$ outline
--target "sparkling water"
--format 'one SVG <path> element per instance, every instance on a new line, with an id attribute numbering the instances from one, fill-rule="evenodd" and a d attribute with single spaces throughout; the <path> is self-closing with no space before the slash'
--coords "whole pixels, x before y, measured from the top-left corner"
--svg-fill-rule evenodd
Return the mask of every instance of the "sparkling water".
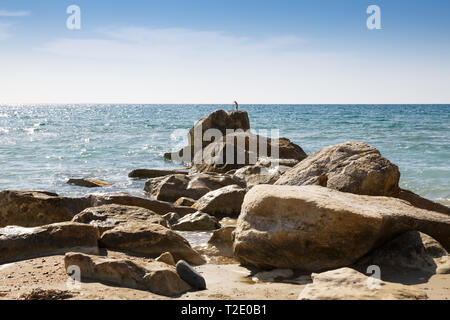
<path id="1" fill-rule="evenodd" d="M 229 110 L 235 108 L 231 105 L 38 105 L 0 106 L 0 189 L 52 191 L 62 195 L 78 196 L 94 192 L 126 191 L 141 196 L 144 182 L 127 178 L 129 171 L 138 168 L 152 168 L 156 169 L 181 168 L 181 164 L 172 163 L 163 159 L 163 153 L 180 149 L 186 142 L 180 135 L 202 117 L 217 109 Z M 428 198 L 450 205 L 450 105 L 241 105 L 239 109 L 248 111 L 252 128 L 256 131 L 278 129 L 281 137 L 286 137 L 298 144 L 309 154 L 323 147 L 348 141 L 363 141 L 378 148 L 383 155 L 399 166 L 401 174 L 401 186 Z M 114 182 L 112 187 L 89 189 L 66 184 L 68 178 L 94 178 Z"/>

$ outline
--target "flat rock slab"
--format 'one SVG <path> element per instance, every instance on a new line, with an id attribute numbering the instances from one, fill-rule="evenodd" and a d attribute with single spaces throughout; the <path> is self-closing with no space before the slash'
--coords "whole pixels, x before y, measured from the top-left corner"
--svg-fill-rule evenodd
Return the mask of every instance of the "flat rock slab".
<path id="1" fill-rule="evenodd" d="M 191 289 L 189 285 L 179 277 L 174 267 L 162 262 L 137 263 L 127 259 L 118 259 L 89 255 L 78 253 L 66 253 L 64 261 L 66 270 L 71 269 L 75 266 L 80 267 L 81 280 L 89 279 L 135 289 L 146 290 L 159 294 L 167 296 L 176 296 Z"/>
<path id="2" fill-rule="evenodd" d="M 178 206 L 168 202 L 147 198 L 135 196 L 127 193 L 119 192 L 121 193 L 112 193 L 101 195 L 93 195 L 89 196 L 90 203 L 90 207 L 91 207 L 109 204 L 117 204 L 131 206 L 135 206 L 145 208 L 150 210 L 160 215 L 163 215 L 171 212 L 175 212 L 181 216 L 191 213 L 196 212 L 196 210 L 192 208 L 184 206 Z"/>
<path id="3" fill-rule="evenodd" d="M 83 179 L 70 179 L 66 182 L 69 184 L 70 184 L 83 187 L 92 188 L 103 187 L 110 186 L 113 184 L 108 182 L 96 179 L 87 179 L 81 178 Z"/>
<path id="4" fill-rule="evenodd" d="M 128 177 L 138 179 L 147 179 L 165 176 L 173 174 L 188 174 L 188 172 L 187 171 L 177 170 L 167 170 L 147 169 L 135 169 L 128 174 Z"/>
<path id="5" fill-rule="evenodd" d="M 311 276 L 313 283 L 307 285 L 299 295 L 299 300 L 423 300 L 428 299 L 427 295 L 425 291 L 400 284 L 386 282 L 369 277 L 354 270 L 349 268 L 343 268 L 317 274 L 313 273 Z"/>
<path id="6" fill-rule="evenodd" d="M 109 249 L 122 251 L 133 254 L 141 255 L 152 258 L 156 258 L 163 253 L 170 252 L 176 261 L 182 259 L 196 265 L 205 263 L 205 261 L 198 252 L 193 249 L 187 240 L 175 232 L 158 224 L 144 223 L 131 223 L 131 222 L 106 231 L 102 234 L 99 242 L 101 246 Z"/>
<path id="7" fill-rule="evenodd" d="M 0 191 L 0 227 L 11 225 L 27 227 L 32 227 L 71 220 L 73 216 L 86 208 L 90 206 L 91 200 L 87 198 L 77 198 L 61 197 L 54 193 L 37 191 Z"/>
<path id="8" fill-rule="evenodd" d="M 29 228 L 10 226 L 0 229 L 0 264 L 6 263 L 38 257 L 65 253 L 69 251 L 76 251 L 90 253 L 98 253 L 98 248 L 97 243 L 99 234 L 97 228 L 90 225 L 71 222 L 62 222 L 39 227 Z"/>
<path id="9" fill-rule="evenodd" d="M 417 208 L 402 200 L 394 198 L 357 195 L 338 191 L 318 186 L 289 186 L 259 185 L 252 188 L 246 195 L 235 233 L 234 254 L 244 264 L 264 268 L 300 269 L 306 271 L 322 271 L 350 265 L 373 249 L 401 233 L 413 230 L 418 230 L 433 237 L 446 248 L 450 247 L 450 216 Z"/>
<path id="10" fill-rule="evenodd" d="M 132 221 L 136 222 L 160 224 L 170 228 L 170 226 L 166 219 L 152 211 L 144 208 L 139 207 L 111 204 L 96 207 L 88 208 L 76 215 L 72 220 L 73 222 L 86 223 L 97 227 L 101 233 L 122 224 L 128 223 Z"/>
<path id="11" fill-rule="evenodd" d="M 206 283 L 204 278 L 197 272 L 186 262 L 182 260 L 180 260 L 176 265 L 176 270 L 181 279 L 185 281 L 194 288 L 201 290 L 207 289 L 206 288 Z"/>

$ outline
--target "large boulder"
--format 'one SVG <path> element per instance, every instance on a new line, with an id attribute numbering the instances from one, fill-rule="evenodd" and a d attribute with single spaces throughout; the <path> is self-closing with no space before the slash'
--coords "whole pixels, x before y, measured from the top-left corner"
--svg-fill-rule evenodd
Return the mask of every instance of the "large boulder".
<path id="1" fill-rule="evenodd" d="M 199 199 L 196 202 L 192 207 L 200 211 L 202 211 L 219 218 L 224 217 L 237 217 L 240 213 L 243 200 L 247 190 L 236 185 L 231 185 L 212 191 L 211 191 L 204 195 Z"/>
<path id="2" fill-rule="evenodd" d="M 289 139 L 283 138 L 277 139 L 273 139 L 251 133 L 252 132 L 236 132 L 228 134 L 219 140 L 212 143 L 207 146 L 201 151 L 196 152 L 193 161 L 190 173 L 203 172 L 212 172 L 225 173 L 231 170 L 238 169 L 250 165 L 255 165 L 259 158 L 289 159 L 301 161 L 307 157 L 306 153 L 302 149 L 301 147 L 293 143 Z"/>
<path id="3" fill-rule="evenodd" d="M 140 207 L 111 204 L 112 205 L 106 205 L 88 208 L 76 215 L 72 220 L 73 222 L 86 223 L 97 227 L 101 233 L 122 224 L 131 222 L 152 223 L 159 224 L 164 226 L 170 228 L 170 224 L 162 216 L 158 215 L 150 210 Z"/>
<path id="4" fill-rule="evenodd" d="M 207 231 L 214 230 L 220 228 L 220 224 L 216 218 L 211 216 L 206 213 L 198 211 L 198 212 L 191 214 L 187 215 L 180 219 L 174 224 L 172 226 L 172 230 L 189 231 Z"/>
<path id="5" fill-rule="evenodd" d="M 202 143 L 202 149 L 212 142 L 204 137 L 207 130 L 214 129 L 218 130 L 222 135 L 227 135 L 227 130 L 241 130 L 246 131 L 250 129 L 250 123 L 247 111 L 233 111 L 228 113 L 223 110 L 217 110 L 209 115 L 199 120 L 189 132 L 189 145 L 195 145 L 196 139 Z"/>
<path id="6" fill-rule="evenodd" d="M 376 148 L 361 142 L 348 142 L 340 144 L 326 147 L 312 154 L 283 175 L 275 184 L 278 185 L 290 185 L 294 186 L 309 185 L 318 185 L 341 191 L 364 195 L 383 196 L 397 196 L 399 192 L 398 181 L 399 183 L 400 173 L 398 167 L 382 156 Z"/>
<path id="7" fill-rule="evenodd" d="M 355 264 L 358 268 L 363 270 L 371 265 L 378 265 L 382 270 L 393 269 L 400 269 L 403 271 L 406 269 L 413 269 L 432 274 L 445 274 L 450 273 L 450 256 L 447 251 L 443 248 L 441 244 L 431 237 L 417 231 L 409 231 L 394 238 L 368 254 L 362 258 Z"/>
<path id="8" fill-rule="evenodd" d="M 80 269 L 81 280 L 93 280 L 135 289 L 143 290 L 147 290 L 157 294 L 168 296 L 176 296 L 191 289 L 189 285 L 179 277 L 174 267 L 165 263 L 154 261 L 146 263 L 137 263 L 128 259 L 119 259 L 75 253 L 66 253 L 64 261 L 66 270 L 70 272 L 75 265 Z"/>
<path id="9" fill-rule="evenodd" d="M 350 268 L 343 268 L 317 274 L 315 273 L 312 274 L 313 283 L 306 286 L 299 295 L 299 300 L 423 300 L 428 299 L 427 294 L 422 290 L 410 287 L 406 285 L 386 282 L 377 279 L 371 278 Z"/>
<path id="10" fill-rule="evenodd" d="M 84 224 L 69 222 L 62 222 L 38 227 L 28 228 L 13 226 L 9 226 L 4 228 L 0 228 L 0 264 L 50 255 L 63 254 L 70 251 L 76 251 L 88 253 L 98 253 L 98 247 L 97 243 L 99 235 L 97 227 Z"/>
<path id="11" fill-rule="evenodd" d="M 217 110 L 196 122 L 193 128 L 190 129 L 188 136 L 188 141 L 189 145 L 176 152 L 165 153 L 164 158 L 171 160 L 177 160 L 183 163 L 191 163 L 195 153 L 202 149 L 215 140 L 207 136 L 214 129 L 213 133 L 220 135 L 224 135 L 227 134 L 227 130 L 237 130 L 246 131 L 250 129 L 250 124 L 247 111 L 233 111 L 228 113 L 223 110 Z"/>
<path id="12" fill-rule="evenodd" d="M 196 200 L 209 192 L 229 185 L 236 184 L 244 187 L 245 183 L 236 178 L 231 175 L 221 175 L 217 174 L 197 173 L 199 174 L 187 175 L 181 175 L 177 174 L 148 180 L 145 185 L 144 190 L 148 195 L 152 196 L 158 200 L 174 202 L 181 197 L 187 197 Z"/>
<path id="13" fill-rule="evenodd" d="M 183 259 L 193 264 L 198 265 L 205 263 L 205 261 L 198 252 L 197 252 L 190 246 L 189 242 L 180 235 L 173 231 L 165 227 L 158 224 L 144 223 L 135 223 L 131 222 L 126 224 L 117 226 L 113 229 L 104 232 L 101 236 L 99 244 L 108 249 L 115 250 L 137 255 L 142 255 L 146 257 L 155 258 L 165 252 L 170 252 L 176 261 Z"/>
<path id="14" fill-rule="evenodd" d="M 149 169 L 135 169 L 128 174 L 128 177 L 136 179 L 148 179 L 153 178 L 170 175 L 173 174 L 185 174 L 189 173 L 187 171 L 175 170 L 169 170 Z"/>
<path id="15" fill-rule="evenodd" d="M 71 220 L 73 216 L 86 208 L 90 205 L 90 200 L 86 198 L 73 198 L 61 197 L 54 193 L 49 192 L 31 191 L 0 191 L 0 227 L 11 225 L 16 225 L 26 227 L 32 227 Z"/>
<path id="16" fill-rule="evenodd" d="M 234 254 L 244 264 L 264 268 L 282 268 L 299 269 L 307 271 L 318 271 L 350 265 L 373 249 L 401 233 L 412 230 L 418 230 L 432 236 L 446 248 L 450 248 L 450 217 L 439 213 L 416 208 L 404 201 L 394 198 L 357 195 L 338 191 L 318 186 L 287 186 L 259 185 L 254 187 L 246 194 L 235 233 Z"/>

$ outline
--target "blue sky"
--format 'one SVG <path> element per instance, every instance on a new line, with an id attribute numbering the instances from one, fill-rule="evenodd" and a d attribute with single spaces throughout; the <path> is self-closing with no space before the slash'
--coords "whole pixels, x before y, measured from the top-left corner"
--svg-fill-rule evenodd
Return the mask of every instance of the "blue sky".
<path id="1" fill-rule="evenodd" d="M 235 99 L 242 103 L 450 103 L 450 0 L 421 1 L 358 1 L 270 1 L 260 0 L 122 1 L 0 0 L 0 103 L 229 103 Z M 67 30 L 66 25 L 66 8 L 73 3 L 81 8 L 82 30 Z M 366 7 L 374 4 L 381 8 L 381 30 L 369 30 L 366 26 Z"/>

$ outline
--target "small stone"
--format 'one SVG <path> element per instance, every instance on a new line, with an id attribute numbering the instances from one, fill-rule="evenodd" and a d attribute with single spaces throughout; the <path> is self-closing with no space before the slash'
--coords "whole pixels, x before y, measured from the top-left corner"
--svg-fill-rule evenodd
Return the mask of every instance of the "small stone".
<path id="1" fill-rule="evenodd" d="M 181 279 L 183 280 L 193 287 L 197 289 L 202 290 L 206 289 L 206 284 L 205 279 L 186 262 L 184 260 L 180 260 L 176 265 L 176 270 Z"/>
<path id="2" fill-rule="evenodd" d="M 162 254 L 157 258 L 156 257 L 156 261 L 163 262 L 169 265 L 171 265 L 175 266 L 175 261 L 171 253 L 170 252 L 166 252 Z"/>

